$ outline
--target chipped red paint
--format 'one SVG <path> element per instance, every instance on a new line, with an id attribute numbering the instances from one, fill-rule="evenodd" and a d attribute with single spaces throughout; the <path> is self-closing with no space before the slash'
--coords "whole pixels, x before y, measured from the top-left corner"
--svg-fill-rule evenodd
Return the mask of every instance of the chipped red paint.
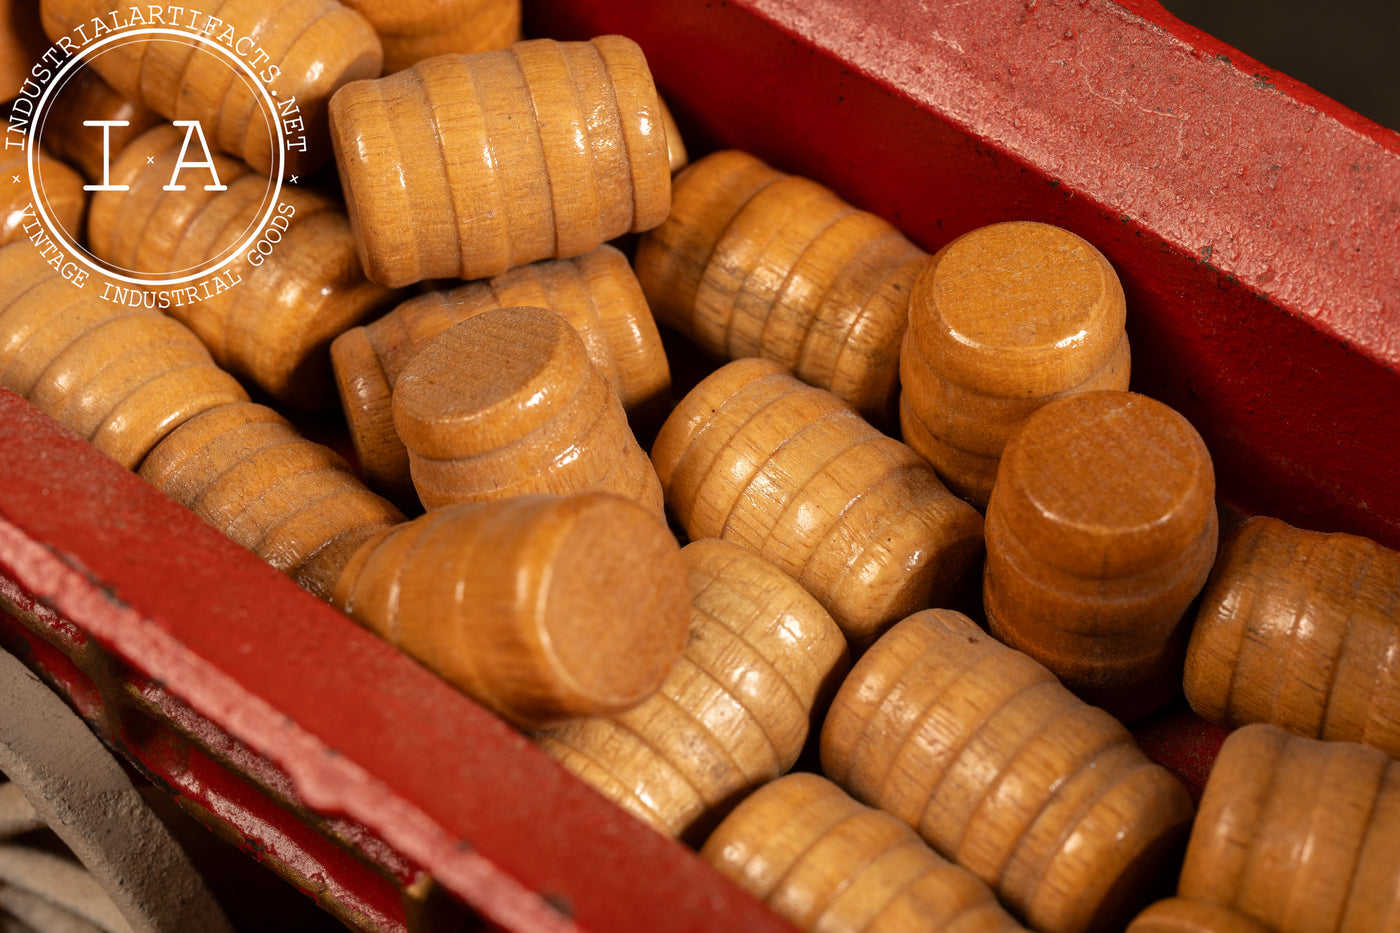
<path id="1" fill-rule="evenodd" d="M 1400 434 L 1400 137 L 1175 19 L 1150 0 L 987 0 L 977 3 L 847 0 L 534 0 L 526 27 L 567 39 L 620 31 L 640 42 L 665 96 L 699 152 L 721 145 L 750 149 L 783 169 L 812 176 L 890 220 L 931 250 L 976 226 L 1007 219 L 1033 219 L 1064 225 L 1099 246 L 1120 272 L 1128 297 L 1135 389 L 1157 396 L 1188 416 L 1211 446 L 1223 495 L 1245 511 L 1270 513 L 1307 527 L 1363 533 L 1400 548 L 1400 483 L 1393 481 Z"/>
<path id="2" fill-rule="evenodd" d="M 1170 18 L 1149 0 L 987 0 L 975 4 L 894 0 L 531 0 L 531 30 L 568 39 L 619 31 L 638 39 L 698 152 L 721 144 L 748 147 L 783 168 L 813 176 L 894 221 L 930 249 L 979 224 L 1018 216 L 1063 224 L 1098 244 L 1121 271 L 1131 304 L 1135 385 L 1184 411 L 1210 442 L 1224 494 L 1247 511 L 1266 511 L 1312 527 L 1357 531 L 1400 546 L 1400 485 L 1392 480 L 1400 439 L 1400 138 Z M 775 930 L 787 928 L 675 845 L 654 835 L 569 777 L 522 737 L 2 390 L 0 394 L 0 576 L 12 601 L 27 604 L 41 639 L 1 622 L 5 645 L 28 644 L 33 662 L 150 774 L 303 878 L 323 877 L 321 894 L 389 929 L 403 920 L 391 890 L 426 871 L 501 927 L 513 930 Z M 1179 711 L 1139 727 L 1148 751 L 1200 786 L 1223 734 Z M 167 721 L 146 727 L 118 705 L 140 700 Z M 110 665 L 128 691 L 104 687 L 83 672 Z"/>

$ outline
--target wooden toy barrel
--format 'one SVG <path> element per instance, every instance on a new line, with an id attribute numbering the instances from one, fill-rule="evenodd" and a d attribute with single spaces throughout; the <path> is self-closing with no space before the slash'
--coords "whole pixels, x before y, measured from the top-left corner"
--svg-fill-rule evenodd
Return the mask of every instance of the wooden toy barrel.
<path id="1" fill-rule="evenodd" d="M 925 462 L 910 449 L 875 430 L 833 394 L 801 383 L 776 363 L 758 358 L 731 362 L 706 378 L 680 402 L 660 431 L 651 453 L 670 509 L 691 537 L 721 537 L 749 547 L 794 577 L 830 611 L 857 651 L 862 649 L 898 619 L 952 593 L 981 551 L 981 516 L 943 488 Z"/>
<path id="2" fill-rule="evenodd" d="M 655 89 L 641 49 L 622 36 L 603 36 L 586 43 L 560 43 L 544 39 L 518 43 L 507 50 L 431 59 L 384 79 L 351 84 L 337 94 L 331 105 L 332 137 L 346 202 L 355 228 L 361 261 L 371 279 L 395 286 L 441 276 L 472 279 L 492 276 L 531 261 L 580 255 L 621 234 L 651 229 L 663 220 L 670 208 L 669 157 Z"/>
<path id="3" fill-rule="evenodd" d="M 1291 735 L 1274 726 L 1256 723 L 1237 730 L 1227 739 L 1214 766 L 1191 835 L 1179 887 L 1180 896 L 1219 903 L 1250 916 L 1278 933 L 1393 929 L 1400 914 L 1400 764 L 1378 751 L 1349 742 L 1323 742 Z"/>
<path id="4" fill-rule="evenodd" d="M 662 320 L 720 359 L 760 357 L 780 363 L 805 382 L 833 392 L 878 426 L 895 423 L 900 343 L 904 334 L 912 285 L 929 258 L 886 221 L 853 207 L 816 182 L 774 170 L 746 152 L 724 151 L 700 159 L 675 178 L 672 212 L 664 223 L 643 236 L 637 251 L 638 278 L 654 311 Z"/>
<path id="5" fill-rule="evenodd" d="M 907 826 L 883 811 L 864 807 L 822 776 L 804 773 L 780 778 L 747 798 L 707 840 L 700 854 L 723 873 L 803 930 L 825 933 L 852 931 L 859 933 L 934 933 L 943 929 L 1009 933 L 1022 929 L 1003 909 L 989 889 L 971 873 L 933 853 Z"/>
<path id="6" fill-rule="evenodd" d="M 1364 743 L 1394 757 L 1400 754 L 1400 636 L 1400 554 L 1359 536 L 1305 531 L 1263 516 L 1246 519 L 1221 552 L 1197 615 L 1186 659 L 1185 690 L 1193 709 L 1207 720 L 1235 725 L 1268 722 L 1305 737 Z"/>
<path id="7" fill-rule="evenodd" d="M 328 448 L 301 437 L 290 423 L 266 406 L 246 402 L 217 407 L 185 422 L 156 447 L 141 466 L 141 477 L 319 597 L 329 599 L 343 569 L 364 541 L 404 520 L 398 509 L 363 486 L 340 456 Z"/>
<path id="8" fill-rule="evenodd" d="M 260 240 L 243 254 L 232 256 L 214 287 L 198 291 L 193 301 L 176 289 L 147 290 L 134 286 L 127 301 L 160 308 L 194 330 L 220 365 L 258 385 L 283 404 L 299 410 L 319 410 L 333 405 L 336 398 L 328 347 L 334 337 L 394 302 L 393 292 L 367 281 L 358 264 L 349 224 L 337 202 L 317 192 L 285 185 Z M 268 205 L 269 181 L 242 163 L 215 154 L 212 165 L 224 190 L 206 191 L 210 181 L 167 192 L 189 133 L 166 123 L 133 140 L 112 165 L 112 185 L 127 185 L 129 190 L 97 192 L 90 211 L 89 234 L 91 252 L 117 266 L 153 275 L 190 269 L 230 253 Z"/>
<path id="9" fill-rule="evenodd" d="M 577 719 L 535 737 L 548 753 L 605 796 L 661 832 L 698 846 L 730 808 L 751 791 L 791 769 L 850 663 L 845 638 L 825 610 L 792 579 L 756 555 L 728 542 L 708 538 L 688 545 L 681 551 L 690 579 L 691 605 L 689 636 L 680 661 L 656 694 L 632 710 L 608 719 Z"/>
<path id="10" fill-rule="evenodd" d="M 152 311 L 130 309 L 101 300 L 54 269 L 27 240 L 0 247 L 0 276 L 10 291 L 0 302 L 0 384 L 35 403 L 50 415 L 131 470 L 140 465 L 154 446 L 188 419 L 215 407 L 247 400 L 245 391 L 231 376 L 216 367 L 196 337 L 178 323 Z"/>
<path id="11" fill-rule="evenodd" d="M 657 690 L 678 659 L 686 638 L 688 590 L 678 547 L 662 523 L 636 504 L 604 492 L 567 497 L 536 495 L 440 508 L 367 541 L 345 568 L 335 589 L 335 603 L 357 620 L 499 714 L 524 727 L 542 727 L 573 717 L 605 714 L 632 708 Z"/>
<path id="12" fill-rule="evenodd" d="M 934 848 L 986 881 L 1012 910 L 1039 931 L 1105 931 L 1119 929 L 1154 896 L 1160 879 L 1174 872 L 1191 818 L 1191 801 L 1179 780 L 1146 759 L 1119 721 L 1073 696 L 1040 663 L 989 638 L 963 614 L 931 609 L 906 618 L 889 631 L 858 661 L 833 702 L 821 734 L 822 771 L 865 803 L 885 809 L 916 829 Z"/>

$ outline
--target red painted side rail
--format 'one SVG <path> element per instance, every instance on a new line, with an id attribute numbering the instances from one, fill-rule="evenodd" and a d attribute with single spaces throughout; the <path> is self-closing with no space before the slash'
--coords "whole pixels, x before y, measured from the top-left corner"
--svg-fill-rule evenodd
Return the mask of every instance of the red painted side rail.
<path id="1" fill-rule="evenodd" d="M 812 176 L 895 223 L 930 250 L 979 225 L 1017 217 L 1061 224 L 1097 244 L 1120 272 L 1128 294 L 1135 388 L 1160 398 L 1190 417 L 1210 445 L 1224 497 L 1247 512 L 1268 512 L 1305 526 L 1359 532 L 1400 547 L 1400 488 L 1392 467 L 1400 456 L 1400 137 L 1171 17 L 1150 0 L 981 0 L 973 2 L 894 0 L 537 0 L 527 5 L 529 32 L 569 39 L 620 31 L 640 42 L 664 93 L 700 151 L 722 145 L 749 149 L 783 169 Z"/>
<path id="2" fill-rule="evenodd" d="M 779 931 L 791 929 L 680 846 L 652 832 L 569 775 L 513 729 L 268 566 L 7 391 L 0 390 L 0 570 L 12 602 L 28 598 L 48 612 L 48 642 L 99 645 L 148 702 L 178 721 L 181 707 L 284 775 L 287 795 L 300 807 L 368 831 L 360 847 L 379 852 L 382 873 L 420 868 L 490 921 L 509 930 Z M 143 744 L 138 728 L 115 733 L 138 745 L 132 756 L 156 774 L 181 768 Z M 328 860 L 320 867 L 335 885 L 352 884 L 357 870 Z M 72 678 L 78 707 L 98 702 L 81 678 Z M 299 846 L 306 834 L 289 825 L 279 837 Z M 161 730 L 146 730 L 153 743 L 163 742 Z"/>

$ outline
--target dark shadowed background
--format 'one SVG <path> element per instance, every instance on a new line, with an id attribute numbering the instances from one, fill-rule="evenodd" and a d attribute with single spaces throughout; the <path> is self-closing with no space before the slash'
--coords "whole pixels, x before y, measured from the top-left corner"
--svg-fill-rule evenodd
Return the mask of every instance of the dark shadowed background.
<path id="1" fill-rule="evenodd" d="M 1159 0 L 1171 13 L 1277 70 L 1307 84 L 1390 129 L 1400 130 L 1400 0 Z"/>

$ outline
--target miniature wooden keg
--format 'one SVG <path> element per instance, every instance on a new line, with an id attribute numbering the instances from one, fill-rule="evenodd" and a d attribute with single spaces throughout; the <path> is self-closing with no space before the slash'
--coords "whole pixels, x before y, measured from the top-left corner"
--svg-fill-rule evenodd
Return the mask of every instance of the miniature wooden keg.
<path id="1" fill-rule="evenodd" d="M 745 799 L 705 843 L 700 855 L 733 882 L 760 899 L 800 929 L 817 933 L 939 933 L 946 930 L 990 932 L 1022 930 L 981 880 L 931 851 L 910 828 L 885 812 L 863 806 L 822 776 L 800 773 L 777 779 Z"/>
<path id="2" fill-rule="evenodd" d="M 528 728 L 547 726 L 571 717 L 608 714 L 630 708 L 655 692 L 675 664 L 687 639 L 689 593 L 679 549 L 666 527 L 634 503 L 604 492 L 567 497 L 538 495 L 444 507 L 367 542 L 346 568 L 336 589 L 335 603 L 357 620 L 508 720 Z"/>
<path id="3" fill-rule="evenodd" d="M 372 280 L 396 286 L 431 278 L 483 279 L 535 260 L 578 256 L 621 234 L 649 229 L 662 222 L 671 207 L 668 151 L 656 91 L 640 47 L 627 38 L 606 35 L 587 42 L 526 41 L 503 51 L 430 59 L 382 80 L 353 83 L 337 94 L 331 105 L 332 136 L 342 184 L 365 269 Z"/>
<path id="4" fill-rule="evenodd" d="M 758 356 L 779 362 L 806 383 L 827 389 L 855 407 L 865 418 L 879 424 L 893 424 L 898 385 L 900 343 L 906 327 L 910 290 L 929 258 L 886 221 L 852 206 L 818 183 L 773 170 L 752 155 L 727 150 L 702 158 L 676 177 L 673 210 L 665 222 L 642 238 L 636 257 L 637 276 L 653 310 L 660 319 L 723 360 Z"/>
<path id="5" fill-rule="evenodd" d="M 1063 395 L 1095 389 L 1127 390 L 1131 358 L 1124 328 L 1125 304 L 1121 286 L 1111 266 L 1093 246 L 1067 231 L 1041 223 L 1013 222 L 984 227 L 961 236 L 938 252 L 917 280 L 909 306 L 909 327 L 900 356 L 900 422 L 905 442 L 926 457 L 950 489 L 982 508 L 987 504 L 1003 448 L 1027 417 L 1047 402 Z"/>
<path id="6" fill-rule="evenodd" d="M 1268 929 L 1246 915 L 1212 902 L 1179 898 L 1168 898 L 1153 904 L 1136 917 L 1128 927 L 1126 933 L 1269 933 Z"/>
<path id="7" fill-rule="evenodd" d="M 394 424 L 407 449 L 414 486 L 425 508 L 539 492 L 563 495 L 593 490 L 612 492 L 638 502 L 664 521 L 662 491 L 654 469 L 631 432 L 618 396 L 590 360 L 581 336 L 560 315 L 542 308 L 503 308 L 484 312 L 453 326 L 426 343 L 399 376 L 393 398 Z"/>
<path id="8" fill-rule="evenodd" d="M 834 699 L 821 734 L 822 771 L 862 801 L 888 811 L 916 829 L 934 848 L 987 882 L 1010 909 L 1037 930 L 1053 933 L 1118 930 L 1158 893 L 1153 886 L 1174 873 L 1193 813 L 1187 789 L 1167 771 L 1147 760 L 1122 724 L 1103 710 L 1081 702 L 1036 661 L 991 639 L 965 616 L 943 609 L 913 614 L 894 627 L 860 659 Z"/>
<path id="9" fill-rule="evenodd" d="M 145 40 L 140 36 L 90 59 L 91 66 L 120 94 L 172 120 L 198 120 L 210 146 L 239 158 L 266 175 L 276 163 L 272 125 L 280 119 L 287 135 L 285 175 L 309 174 L 330 159 L 326 133 L 326 102 L 344 83 L 381 74 L 382 52 L 378 38 L 364 17 L 334 0 L 266 0 L 256 3 L 225 2 L 214 4 L 213 15 L 195 8 L 164 6 L 121 0 L 42 0 L 43 26 L 53 40 L 100 17 L 107 23 L 183 30 L 229 47 L 242 63 L 258 74 L 258 82 L 248 79 L 233 60 L 203 47 L 196 39 Z M 271 93 L 277 112 L 269 113 L 258 83 Z M 162 14 L 157 23 L 151 9 Z"/>
<path id="10" fill-rule="evenodd" d="M 520 39 L 521 23 L 521 0 L 341 0 L 347 6 L 360 12 L 378 33 L 384 52 L 383 72 L 390 75 L 407 68 L 426 58 L 453 53 L 468 54 L 503 49 Z"/>
<path id="11" fill-rule="evenodd" d="M 1223 549 L 1197 614 L 1186 661 L 1185 684 L 1187 699 L 1202 718 L 1234 725 L 1265 721 L 1306 737 L 1362 743 L 1400 758 L 1400 554 L 1359 536 L 1302 531 L 1273 518 L 1257 517 L 1246 520 Z"/>
<path id="12" fill-rule="evenodd" d="M 46 119 L 42 135 L 43 143 L 54 155 L 80 170 L 90 184 L 104 184 L 104 170 L 110 172 L 107 152 L 113 159 L 134 139 L 164 121 L 158 114 L 120 95 L 91 68 L 83 67 L 76 72 L 45 111 Z M 85 121 L 111 124 L 122 123 L 127 125 L 85 126 Z"/>
<path id="13" fill-rule="evenodd" d="M 670 370 L 657 328 L 625 256 L 606 244 L 578 258 L 531 263 L 490 279 L 466 284 L 445 292 L 431 292 L 408 300 L 375 322 L 345 332 L 330 345 L 337 383 L 355 447 L 369 483 L 399 502 L 413 496 L 407 451 L 394 429 L 391 399 L 394 382 L 420 348 L 448 328 L 486 310 L 516 306 L 545 307 L 563 316 L 581 335 L 590 360 L 616 392 L 632 423 L 645 427 L 660 421 L 670 397 Z"/>
<path id="14" fill-rule="evenodd" d="M 79 238 L 82 231 L 81 223 L 87 204 L 88 194 L 83 190 L 84 180 L 72 167 L 40 150 L 36 165 L 48 220 L 44 221 L 38 216 L 30 184 L 27 149 L 13 149 L 0 152 L 0 214 L 0 246 L 22 239 L 40 238 L 35 242 L 48 241 L 47 231 L 56 226 L 67 232 L 73 240 Z M 11 181 L 16 175 L 22 180 L 18 185 Z"/>
<path id="15" fill-rule="evenodd" d="M 1056 400 L 1033 414 L 1006 448 L 987 512 L 984 599 L 989 629 L 998 638 L 1045 664 L 1071 689 L 1127 721 L 1152 711 L 1178 692 L 1190 624 L 1185 612 L 1206 582 L 1215 555 L 1218 531 L 1211 460 L 1203 441 L 1187 421 L 1167 406 L 1141 395 L 1105 391 L 1076 394 Z"/>
<path id="16" fill-rule="evenodd" d="M 1235 731 L 1226 739 L 1209 777 L 1189 843 L 1179 889 L 1180 896 L 1217 902 L 1250 916 L 1275 933 L 1355 933 L 1400 929 L 1400 765 L 1380 752 L 1353 743 L 1320 741 L 1296 737 L 1270 725 L 1254 724 Z"/>
<path id="17" fill-rule="evenodd" d="M 689 544 L 680 551 L 689 575 L 691 601 L 689 637 L 680 660 L 657 693 L 630 711 L 607 718 L 574 720 L 536 737 L 542 748 L 581 779 L 660 832 L 697 846 L 742 795 L 790 770 L 805 745 L 814 716 L 818 717 L 850 665 L 846 640 L 827 612 L 791 578 L 750 551 L 723 541 L 708 539 Z"/>
<path id="18" fill-rule="evenodd" d="M 395 293 L 367 281 L 358 263 L 348 220 L 333 200 L 312 191 L 283 184 L 278 204 L 260 239 L 217 274 L 192 286 L 196 295 L 178 286 L 145 293 L 134 287 L 130 301 L 160 308 L 189 327 L 202 339 L 220 365 L 258 385 L 284 405 L 300 409 L 332 408 L 336 399 L 328 347 L 334 337 L 394 302 Z M 167 123 L 134 140 L 113 164 L 113 184 L 129 185 L 129 191 L 98 191 L 90 208 L 89 240 L 93 253 L 117 267 L 153 274 L 190 269 L 232 251 L 267 209 L 268 181 L 242 164 L 215 154 L 214 167 L 227 190 L 210 192 L 194 181 L 197 170 L 184 169 L 191 179 L 182 191 L 167 191 L 186 134 Z"/>
<path id="19" fill-rule="evenodd" d="M 210 408 L 248 399 L 241 385 L 215 365 L 200 342 L 180 324 L 152 311 L 125 308 L 101 300 L 53 268 L 30 242 L 22 241 L 0 248 L 0 279 L 6 286 L 0 297 L 0 384 L 22 396 L 129 469 L 135 469 L 159 441 L 186 420 Z M 77 275 L 77 264 L 71 264 L 70 274 Z"/>
<path id="20" fill-rule="evenodd" d="M 403 516 L 393 505 L 366 489 L 341 457 L 328 448 L 301 437 L 292 425 L 271 409 L 252 403 L 222 405 L 184 423 L 151 452 L 139 471 L 144 479 L 319 597 L 328 599 L 346 563 L 365 540 L 403 521 Z"/>
<path id="21" fill-rule="evenodd" d="M 671 511 L 691 538 L 720 537 L 748 547 L 798 580 L 833 616 L 858 652 L 898 619 L 949 594 L 977 560 L 981 549 L 981 515 L 945 491 L 925 462 L 906 446 L 879 433 L 832 393 L 803 384 L 774 362 L 747 358 L 726 365 L 702 381 L 671 414 L 658 435 L 652 454 Z"/>

